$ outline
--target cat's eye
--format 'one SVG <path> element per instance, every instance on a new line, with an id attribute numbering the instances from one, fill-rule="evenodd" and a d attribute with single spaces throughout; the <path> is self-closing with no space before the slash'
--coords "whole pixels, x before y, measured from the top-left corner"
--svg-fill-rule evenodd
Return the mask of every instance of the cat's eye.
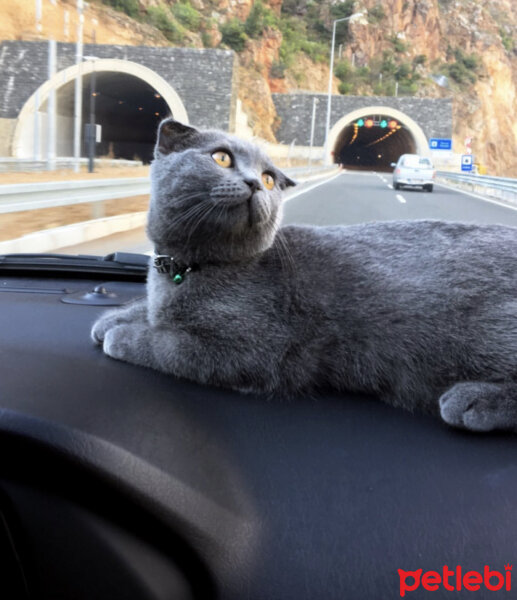
<path id="1" fill-rule="evenodd" d="M 212 157 L 217 164 L 222 167 L 225 168 L 231 167 L 233 164 L 232 158 L 229 153 L 221 150 L 212 153 Z"/>
<path id="2" fill-rule="evenodd" d="M 262 182 L 264 186 L 267 190 L 272 190 L 275 184 L 275 180 L 273 176 L 269 173 L 265 171 L 262 175 Z"/>

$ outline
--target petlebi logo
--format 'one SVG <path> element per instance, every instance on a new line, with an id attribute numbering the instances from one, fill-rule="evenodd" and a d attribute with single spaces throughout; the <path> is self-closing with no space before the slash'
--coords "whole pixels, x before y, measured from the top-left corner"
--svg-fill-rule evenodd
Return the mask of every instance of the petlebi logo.
<path id="1" fill-rule="evenodd" d="M 492 591 L 511 591 L 511 577 L 512 565 L 508 564 L 504 566 L 504 573 L 485 565 L 482 572 L 476 571 L 464 571 L 460 565 L 452 571 L 446 564 L 443 568 L 441 574 L 437 571 L 428 571 L 424 573 L 422 568 L 412 572 L 398 569 L 400 587 L 400 596 L 405 597 L 407 592 L 412 592 L 420 588 L 430 591 L 437 591 L 440 587 L 449 591 L 459 591 L 463 589 L 470 591 L 477 591 L 481 589 Z"/>

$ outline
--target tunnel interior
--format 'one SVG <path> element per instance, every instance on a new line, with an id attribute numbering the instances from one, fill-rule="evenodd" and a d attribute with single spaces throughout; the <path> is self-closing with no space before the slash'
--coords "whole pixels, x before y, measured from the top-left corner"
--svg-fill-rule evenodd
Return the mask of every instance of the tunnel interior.
<path id="1" fill-rule="evenodd" d="M 168 104 L 154 88 L 140 78 L 124 73 L 100 71 L 92 78 L 92 74 L 82 75 L 82 156 L 87 156 L 88 151 L 84 125 L 90 123 L 90 101 L 93 96 L 94 103 L 94 122 L 102 126 L 101 142 L 95 144 L 95 157 L 106 157 L 122 159 L 141 160 L 146 164 L 152 160 L 157 128 L 160 121 L 171 114 Z M 57 113 L 62 125 L 67 131 L 67 139 L 64 144 L 69 149 L 73 128 L 72 123 L 74 111 L 74 80 L 59 88 L 57 96 Z"/>
<path id="2" fill-rule="evenodd" d="M 342 165 L 346 169 L 371 170 L 390 172 L 394 169 L 389 164 L 397 161 L 400 155 L 407 153 L 416 153 L 417 149 L 415 141 L 411 133 L 404 124 L 388 115 L 366 115 L 347 124 L 339 134 L 335 144 L 333 152 L 334 162 Z"/>

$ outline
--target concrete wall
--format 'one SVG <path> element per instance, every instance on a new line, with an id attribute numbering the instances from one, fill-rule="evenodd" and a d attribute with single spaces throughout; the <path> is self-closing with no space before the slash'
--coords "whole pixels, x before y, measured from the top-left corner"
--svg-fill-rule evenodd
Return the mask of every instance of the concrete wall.
<path id="1" fill-rule="evenodd" d="M 237 59 L 233 51 L 204 49 L 84 44 L 84 55 L 132 61 L 153 70 L 173 87 L 185 105 L 191 125 L 201 127 L 215 127 L 231 131 L 235 125 Z M 3 41 L 0 45 L 0 119 L 15 119 L 26 102 L 38 87 L 47 80 L 48 42 Z M 75 44 L 57 43 L 57 68 L 59 72 L 75 64 Z"/>
<path id="2" fill-rule="evenodd" d="M 381 106 L 390 106 L 408 116 L 420 126 L 427 138 L 452 138 L 452 99 L 442 99 L 403 97 L 355 96 L 332 96 L 330 128 L 345 115 L 356 110 L 376 105 Z M 299 93 L 290 94 L 272 94 L 277 113 L 281 121 L 280 125 L 276 132 L 277 140 L 281 143 L 289 144 L 295 141 L 297 145 L 309 145 L 312 116 L 313 98 L 318 99 L 315 123 L 315 131 L 314 146 L 320 146 L 324 145 L 327 105 L 327 94 Z"/>
<path id="3" fill-rule="evenodd" d="M 11 143 L 14 130 L 16 123 L 16 119 L 0 118 L 0 156 L 5 156 L 3 157 L 11 156 L 12 150 L 12 145 Z"/>

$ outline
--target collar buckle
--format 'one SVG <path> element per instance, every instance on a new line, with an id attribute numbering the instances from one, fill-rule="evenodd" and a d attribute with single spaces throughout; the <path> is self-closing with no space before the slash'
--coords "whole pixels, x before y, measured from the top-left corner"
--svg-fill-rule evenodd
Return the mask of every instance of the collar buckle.
<path id="1" fill-rule="evenodd" d="M 168 273 L 171 271 L 173 263 L 173 257 L 166 255 L 155 255 L 153 261 L 153 265 L 156 270 L 160 273 Z"/>

